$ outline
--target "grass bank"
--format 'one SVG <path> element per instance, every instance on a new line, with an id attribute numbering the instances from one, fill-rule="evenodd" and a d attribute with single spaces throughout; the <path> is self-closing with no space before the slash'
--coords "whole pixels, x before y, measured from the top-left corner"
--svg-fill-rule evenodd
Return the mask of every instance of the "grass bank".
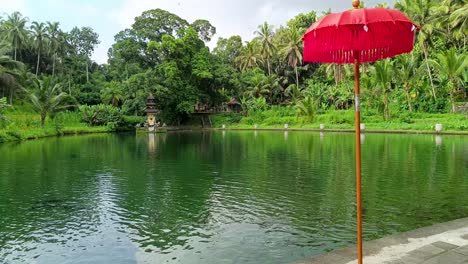
<path id="1" fill-rule="evenodd" d="M 116 128 L 110 125 L 106 126 L 90 126 L 82 121 L 82 115 L 78 112 L 61 112 L 52 117 L 47 117 L 44 128 L 40 127 L 40 118 L 38 114 L 23 108 L 7 110 L 4 114 L 5 119 L 0 122 L 0 142 L 17 141 L 64 135 L 72 135 L 94 133 L 104 133 L 120 131 L 128 131 L 129 129 L 133 129 L 135 121 L 137 123 L 141 121 L 142 117 L 123 117 L 126 126 L 123 128 Z"/>
<path id="2" fill-rule="evenodd" d="M 213 128 L 220 128 L 225 124 L 227 128 L 240 129 L 244 129 L 253 128 L 256 123 L 258 128 L 269 129 L 280 129 L 284 128 L 284 124 L 288 124 L 289 128 L 294 129 L 319 129 L 320 124 L 324 124 L 326 129 L 354 129 L 355 115 L 353 110 L 332 110 L 322 113 L 316 114 L 312 117 L 297 116 L 295 109 L 291 107 L 272 107 L 271 109 L 259 112 L 254 112 L 245 117 L 240 114 L 228 113 L 219 114 L 212 117 Z M 468 132 L 468 120 L 465 114 L 446 114 L 416 113 L 404 112 L 393 115 L 391 120 L 385 121 L 381 114 L 376 111 L 366 110 L 361 113 L 361 122 L 365 124 L 367 130 L 392 131 L 435 131 L 435 124 L 442 124 L 444 132 Z"/>
<path id="3" fill-rule="evenodd" d="M 0 127 L 0 142 L 17 141 L 47 137 L 74 134 L 99 133 L 112 132 L 109 127 L 101 126 L 92 127 L 80 122 L 82 121 L 79 113 L 71 112 L 58 113 L 54 118 L 47 118 L 44 128 L 40 127 L 40 118 L 38 114 L 29 112 L 14 111 L 10 111 L 5 114 L 6 121 L 5 119 Z"/>

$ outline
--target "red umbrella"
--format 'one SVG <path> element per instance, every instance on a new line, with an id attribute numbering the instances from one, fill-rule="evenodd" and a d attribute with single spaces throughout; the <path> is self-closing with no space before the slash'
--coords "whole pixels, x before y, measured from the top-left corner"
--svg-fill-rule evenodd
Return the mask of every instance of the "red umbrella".
<path id="1" fill-rule="evenodd" d="M 315 23 L 308 29 L 303 38 L 304 44 L 304 62 L 334 63 L 339 64 L 354 63 L 355 79 L 356 137 L 356 193 L 357 215 L 357 241 L 358 263 L 362 264 L 362 221 L 361 198 L 361 154 L 360 131 L 360 107 L 359 66 L 361 62 L 371 62 L 395 56 L 399 54 L 412 52 L 416 27 L 412 21 L 399 11 L 390 9 L 379 8 L 359 9 L 360 0 L 353 0 L 353 10 L 327 15 Z"/>

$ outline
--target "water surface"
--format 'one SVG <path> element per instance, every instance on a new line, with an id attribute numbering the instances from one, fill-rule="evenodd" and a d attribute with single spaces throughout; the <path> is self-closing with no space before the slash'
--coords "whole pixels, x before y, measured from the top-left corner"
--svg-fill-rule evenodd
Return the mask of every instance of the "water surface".
<path id="1" fill-rule="evenodd" d="M 226 132 L 173 133 L 153 135 L 95 135 L 46 139 L 0 145 L 0 263 L 275 263 L 288 263 L 352 244 L 355 240 L 354 135 L 295 132 Z M 468 137 L 458 136 L 408 135 L 386 135 L 366 134 L 363 145 L 363 185 L 364 235 L 367 240 L 436 223 L 468 216 Z"/>

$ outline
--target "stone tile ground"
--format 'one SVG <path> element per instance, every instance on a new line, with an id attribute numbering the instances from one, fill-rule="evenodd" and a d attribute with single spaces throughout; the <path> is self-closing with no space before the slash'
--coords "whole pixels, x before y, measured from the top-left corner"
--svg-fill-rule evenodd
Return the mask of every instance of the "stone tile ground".
<path id="1" fill-rule="evenodd" d="M 364 259 L 364 264 L 468 264 L 468 218 L 464 218 L 411 231 L 364 243 L 363 247 Z M 356 251 L 354 247 L 342 249 L 299 262 L 297 264 L 356 264 Z"/>

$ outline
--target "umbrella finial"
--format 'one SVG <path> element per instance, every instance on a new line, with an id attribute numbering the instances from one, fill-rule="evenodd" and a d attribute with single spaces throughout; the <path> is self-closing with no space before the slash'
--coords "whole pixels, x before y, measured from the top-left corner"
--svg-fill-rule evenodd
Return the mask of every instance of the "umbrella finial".
<path id="1" fill-rule="evenodd" d="M 358 9 L 360 6 L 360 0 L 353 0 L 352 4 L 354 8 L 354 9 Z"/>

